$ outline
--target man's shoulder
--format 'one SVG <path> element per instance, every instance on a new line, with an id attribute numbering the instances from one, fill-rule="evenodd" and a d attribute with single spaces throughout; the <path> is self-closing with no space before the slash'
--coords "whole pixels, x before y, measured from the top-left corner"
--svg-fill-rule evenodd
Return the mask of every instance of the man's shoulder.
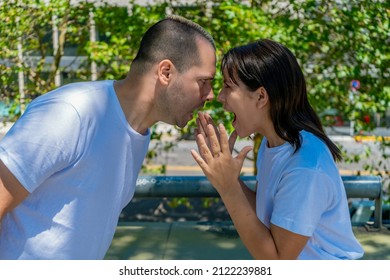
<path id="1" fill-rule="evenodd" d="M 112 92 L 112 87 L 113 81 L 95 81 L 79 82 L 67 84 L 57 88 L 45 94 L 40 96 L 33 101 L 31 105 L 39 106 L 44 104 L 65 103 L 72 105 L 78 106 L 84 103 L 96 102 L 97 100 L 101 100 L 108 96 Z"/>
<path id="2" fill-rule="evenodd" d="M 108 92 L 113 86 L 113 81 L 107 80 L 103 80 L 105 81 L 90 81 L 71 83 L 60 87 L 48 93 L 49 94 L 59 94 L 64 93 L 69 96 L 73 94 L 77 95 L 82 93 L 86 94 L 89 93 Z"/>

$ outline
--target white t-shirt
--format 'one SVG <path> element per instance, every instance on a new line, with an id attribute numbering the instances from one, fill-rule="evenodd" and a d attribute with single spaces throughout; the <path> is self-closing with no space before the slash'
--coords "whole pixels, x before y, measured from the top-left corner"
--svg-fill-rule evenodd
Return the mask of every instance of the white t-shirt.
<path id="1" fill-rule="evenodd" d="M 309 132 L 303 131 L 300 134 L 302 138 L 302 147 L 295 153 L 291 144 L 287 142 L 279 147 L 268 148 L 266 137 L 262 142 L 258 155 L 257 165 L 258 171 L 257 177 L 258 185 L 256 199 L 257 216 L 266 227 L 270 228 L 270 223 L 295 233 L 310 237 L 298 259 L 356 259 L 363 256 L 363 249 L 353 234 L 345 189 L 338 171 L 331 154 L 325 143 Z"/>
<path id="2" fill-rule="evenodd" d="M 151 132 L 142 135 L 132 129 L 126 119 L 113 87 L 113 81 L 100 81 L 69 84 L 36 98 L 28 107 L 25 113 L 14 125 L 0 143 L 0 158 L 30 194 L 20 205 L 4 217 L 0 234 L 0 259 L 103 259 L 109 247 L 113 237 L 121 211 L 133 197 L 137 177 L 148 148 Z"/>

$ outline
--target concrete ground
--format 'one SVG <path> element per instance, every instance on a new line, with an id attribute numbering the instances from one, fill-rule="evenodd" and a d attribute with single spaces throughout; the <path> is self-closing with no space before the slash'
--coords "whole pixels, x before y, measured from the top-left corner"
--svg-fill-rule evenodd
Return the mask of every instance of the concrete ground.
<path id="1" fill-rule="evenodd" d="M 193 221 L 181 222 L 175 221 L 173 222 L 129 222 L 119 223 L 117 229 L 114 239 L 108 252 L 105 259 L 116 260 L 227 260 L 235 259 L 247 260 L 252 258 L 239 238 L 231 222 L 226 221 L 218 222 L 197 222 Z M 379 231 L 361 226 L 354 226 L 353 229 L 356 236 L 362 245 L 365 251 L 364 260 L 390 260 L 390 230 L 383 226 Z"/>

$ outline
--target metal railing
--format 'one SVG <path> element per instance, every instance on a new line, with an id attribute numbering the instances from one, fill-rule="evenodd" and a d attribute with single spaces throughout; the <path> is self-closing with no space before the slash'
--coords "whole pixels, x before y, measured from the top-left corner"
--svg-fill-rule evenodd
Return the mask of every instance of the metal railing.
<path id="1" fill-rule="evenodd" d="M 219 197 L 218 193 L 213 187 L 206 176 L 140 176 L 137 180 L 137 185 L 135 193 L 135 197 L 142 198 L 175 197 Z M 380 176 L 342 176 L 342 178 L 346 192 L 348 198 L 367 198 L 375 201 L 374 224 L 374 228 L 380 228 L 382 224 L 382 180 Z M 253 190 L 256 185 L 256 176 L 242 176 L 241 178 L 247 186 Z"/>

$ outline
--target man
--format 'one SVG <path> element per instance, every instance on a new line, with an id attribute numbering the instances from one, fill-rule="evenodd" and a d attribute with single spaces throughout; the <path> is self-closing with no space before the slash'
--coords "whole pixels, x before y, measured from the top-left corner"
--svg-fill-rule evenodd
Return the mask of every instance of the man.
<path id="1" fill-rule="evenodd" d="M 210 35 L 197 24 L 177 16 L 171 16 L 153 25 L 144 35 L 137 55 L 126 78 L 122 80 L 75 83 L 58 88 L 34 100 L 0 143 L 0 259 L 101 259 L 105 256 L 113 237 L 121 210 L 126 206 L 133 196 L 137 177 L 147 150 L 150 138 L 149 128 L 159 120 L 183 128 L 192 117 L 194 110 L 202 108 L 205 102 L 214 97 L 211 82 L 215 74 L 215 45 Z"/>

